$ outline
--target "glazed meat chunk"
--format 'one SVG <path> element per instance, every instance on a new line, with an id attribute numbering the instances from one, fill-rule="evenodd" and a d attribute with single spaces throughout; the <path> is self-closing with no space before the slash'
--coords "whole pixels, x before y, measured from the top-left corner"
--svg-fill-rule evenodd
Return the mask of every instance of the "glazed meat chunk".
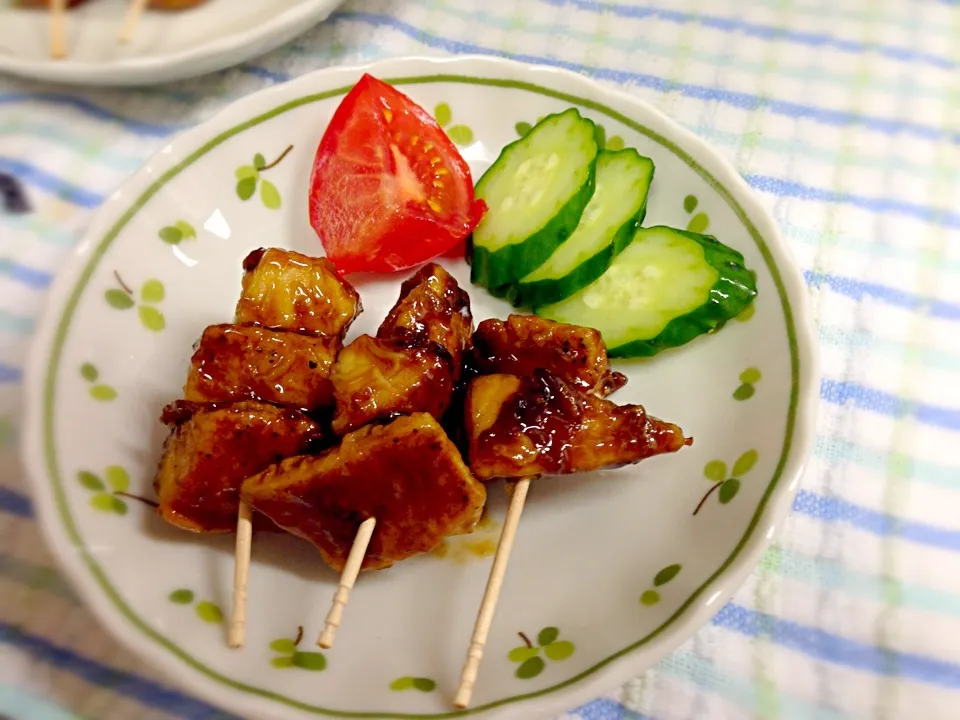
<path id="1" fill-rule="evenodd" d="M 363 521 L 373 516 L 378 521 L 361 568 L 382 569 L 409 557 L 432 550 L 447 536 L 471 532 L 480 518 L 486 497 L 485 487 L 472 476 L 458 452 L 434 418 L 425 412 L 396 419 L 388 425 L 370 425 L 345 436 L 340 446 L 319 456 L 290 458 L 243 483 L 242 498 L 281 527 L 314 543 L 325 562 L 338 572 L 342 570 L 358 528 Z"/>
<path id="2" fill-rule="evenodd" d="M 590 328 L 560 323 L 535 316 L 511 314 L 507 320 L 491 319 L 482 321 L 474 334 L 473 364 L 481 374 L 508 374 L 529 378 L 536 369 L 545 369 L 575 388 L 605 396 L 622 387 L 626 382 L 625 376 L 610 369 L 606 348 L 598 331 Z"/>
<path id="3" fill-rule="evenodd" d="M 479 479 L 534 477 L 582 472 L 631 464 L 655 455 L 677 451 L 693 441 L 685 438 L 680 428 L 647 415 L 643 407 L 636 405 L 619 406 L 594 394 L 581 391 L 545 370 L 537 370 L 531 377 L 523 378 L 504 374 L 483 376 L 473 380 L 468 391 L 465 414 L 469 441 L 469 462 L 471 470 Z"/>
<path id="4" fill-rule="evenodd" d="M 164 408 L 163 421 L 173 429 L 165 442 L 154 483 L 159 499 L 159 514 L 169 523 L 194 532 L 226 533 L 235 531 L 239 506 L 239 489 L 242 481 L 286 457 L 308 451 L 322 440 L 321 428 L 298 411 L 253 401 L 221 404 L 204 404 L 178 401 Z"/>
<path id="5" fill-rule="evenodd" d="M 375 420 L 389 419 L 399 414 L 427 412 L 439 419 L 449 405 L 453 389 L 453 380 L 449 362 L 431 349 L 419 347 L 408 347 L 401 341 L 377 339 L 367 335 L 362 335 L 342 349 L 334 365 L 331 376 L 336 404 L 333 428 L 337 434 L 344 434 Z"/>
<path id="6" fill-rule="evenodd" d="M 362 309 L 358 292 L 339 276 L 331 262 L 325 258 L 312 258 L 293 251 L 272 248 L 252 251 L 245 260 L 241 296 L 236 309 L 236 322 L 241 324 L 254 323 L 269 327 L 342 337 Z"/>
<path id="7" fill-rule="evenodd" d="M 289 331 L 275 330 L 255 325 L 218 324 L 206 328 L 193 355 L 184 395 L 187 401 L 206 402 L 254 399 L 311 410 L 333 405 L 333 386 L 329 378 L 341 341 L 339 336 L 309 335 Z"/>
<path id="8" fill-rule="evenodd" d="M 399 299 L 378 329 L 377 338 L 401 340 L 412 346 L 428 346 L 432 344 L 442 349 L 450 356 L 454 370 L 454 379 L 459 378 L 464 352 L 470 347 L 473 327 L 469 296 L 443 267 L 435 263 L 429 263 L 402 284 Z"/>

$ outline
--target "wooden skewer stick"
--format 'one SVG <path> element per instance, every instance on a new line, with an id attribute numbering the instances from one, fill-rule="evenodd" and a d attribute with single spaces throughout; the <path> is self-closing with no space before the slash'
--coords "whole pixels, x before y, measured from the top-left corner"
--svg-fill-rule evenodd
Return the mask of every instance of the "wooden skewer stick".
<path id="1" fill-rule="evenodd" d="M 317 643 L 321 648 L 328 649 L 332 646 L 335 633 L 341 622 L 344 609 L 348 602 L 350 594 L 360 571 L 363 560 L 376 525 L 376 518 L 371 517 L 364 521 L 359 527 L 340 578 L 340 583 L 334 595 L 333 602 L 325 621 L 325 626 L 318 638 Z"/>
<path id="2" fill-rule="evenodd" d="M 241 500 L 239 508 L 236 539 L 232 614 L 228 631 L 228 645 L 232 648 L 243 647 L 245 640 L 246 607 L 252 540 L 252 509 L 249 503 Z"/>
<path id="3" fill-rule="evenodd" d="M 476 681 L 488 634 L 493 618 L 506 571 L 514 540 L 525 502 L 531 479 L 525 478 L 517 482 L 512 495 L 483 598 L 476 621 L 466 660 L 461 673 L 459 685 L 453 704 L 459 709 L 468 708 Z"/>
<path id="4" fill-rule="evenodd" d="M 118 41 L 123 44 L 129 43 L 134 37 L 136 33 L 140 18 L 149 3 L 149 0 L 131 0 L 124 17 L 122 26 L 118 35 Z"/>
<path id="5" fill-rule="evenodd" d="M 59 59 L 66 57 L 67 53 L 66 20 L 67 0 L 52 0 L 50 7 L 50 54 L 52 58 Z"/>

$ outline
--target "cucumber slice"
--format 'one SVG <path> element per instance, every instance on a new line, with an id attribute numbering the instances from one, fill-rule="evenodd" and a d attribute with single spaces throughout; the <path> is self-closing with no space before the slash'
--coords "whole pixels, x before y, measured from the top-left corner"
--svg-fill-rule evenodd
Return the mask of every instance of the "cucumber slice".
<path id="1" fill-rule="evenodd" d="M 627 247 L 645 217 L 647 196 L 654 176 L 654 163 L 631 148 L 615 152 L 605 151 L 598 154 L 596 169 L 596 186 L 592 197 L 587 205 L 573 234 L 554 251 L 548 260 L 510 289 L 509 296 L 514 305 L 532 307 L 559 302 L 595 281 L 606 271 L 617 254 Z"/>
<path id="2" fill-rule="evenodd" d="M 485 172 L 476 185 L 476 195 L 487 203 L 487 211 L 472 235 L 472 281 L 494 292 L 520 279 L 543 263 L 575 229 L 594 190 L 594 173 L 598 149 L 595 138 L 595 124 L 572 109 L 543 118 L 527 135 L 505 147 L 493 165 Z"/>
<path id="3" fill-rule="evenodd" d="M 717 331 L 729 320 L 742 312 L 754 300 L 756 293 L 756 274 L 744 267 L 744 256 L 711 237 L 661 226 L 637 230 L 629 245 L 598 280 L 564 301 L 535 309 L 537 314 L 556 321 L 592 327 L 600 331 L 611 357 L 631 357 L 652 356 L 663 350 L 682 345 L 703 334 Z"/>

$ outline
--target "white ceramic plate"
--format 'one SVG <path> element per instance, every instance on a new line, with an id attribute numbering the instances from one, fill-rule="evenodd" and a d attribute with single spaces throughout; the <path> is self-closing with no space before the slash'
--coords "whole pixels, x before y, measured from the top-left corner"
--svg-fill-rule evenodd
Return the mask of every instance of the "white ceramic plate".
<path id="1" fill-rule="evenodd" d="M 61 562 L 101 620 L 119 639 L 207 700 L 255 718 L 302 718 L 325 714 L 359 717 L 440 717 L 448 713 L 506 505 L 501 487 L 491 487 L 491 524 L 468 537 L 449 540 L 445 556 L 423 556 L 360 579 L 333 650 L 290 660 L 298 625 L 305 630 L 298 652 L 311 652 L 337 580 L 307 544 L 285 535 L 256 539 L 246 648 L 227 650 L 219 609 L 230 605 L 232 539 L 192 536 L 165 525 L 138 502 L 117 503 L 101 490 L 127 486 L 147 497 L 164 432 L 157 421 L 161 406 L 179 395 L 194 342 L 206 324 L 229 321 L 239 292 L 242 258 L 254 247 L 279 245 L 318 255 L 322 250 L 307 222 L 307 181 L 316 144 L 338 102 L 364 69 L 325 70 L 247 97 L 169 144 L 107 201 L 54 286 L 27 373 L 28 417 L 24 448 L 44 528 Z M 516 135 L 515 125 L 573 105 L 605 127 L 608 143 L 623 141 L 655 159 L 656 173 L 646 223 L 703 227 L 743 253 L 758 275 L 759 295 L 753 315 L 730 322 L 722 331 L 652 360 L 615 363 L 631 379 L 616 400 L 644 403 L 652 414 L 678 423 L 696 439 L 693 448 L 616 471 L 536 481 L 531 490 L 470 712 L 483 718 L 534 717 L 568 709 L 647 669 L 709 618 L 742 582 L 788 510 L 812 437 L 818 382 L 813 336 L 804 285 L 773 224 L 741 179 L 704 144 L 643 103 L 570 73 L 490 59 L 396 60 L 368 66 L 372 73 L 396 84 L 429 110 L 447 104 L 448 128 L 477 176 Z M 403 276 L 357 280 L 365 309 L 350 334 L 373 331 L 394 301 Z M 235 171 L 261 152 L 269 162 L 291 142 L 294 150 L 261 178 L 277 188 L 281 207 L 257 194 L 245 202 L 237 195 Z M 476 320 L 508 314 L 509 307 L 470 284 L 464 261 L 442 261 L 470 291 Z"/>
<path id="2" fill-rule="evenodd" d="M 326 18 L 343 0 L 210 0 L 196 8 L 178 12 L 149 11 L 143 14 L 135 40 L 127 45 L 118 44 L 116 38 L 129 0 L 96 0 L 71 9 L 68 14 L 68 58 L 54 61 L 49 55 L 49 19 L 45 10 L 15 8 L 12 0 L 0 0 L 0 71 L 43 80 L 74 84 L 111 86 L 152 84 L 195 76 L 229 67 L 265 53 L 283 44 Z"/>

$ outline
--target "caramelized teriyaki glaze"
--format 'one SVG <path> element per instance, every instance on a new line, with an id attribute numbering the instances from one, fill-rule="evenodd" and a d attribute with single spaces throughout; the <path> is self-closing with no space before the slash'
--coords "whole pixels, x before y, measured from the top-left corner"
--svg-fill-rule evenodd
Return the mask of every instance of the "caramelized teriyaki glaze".
<path id="1" fill-rule="evenodd" d="M 482 376 L 473 381 L 468 394 L 466 416 L 470 439 L 469 464 L 475 475 L 483 480 L 501 477 L 513 478 L 563 474 L 623 466 L 658 454 L 674 452 L 691 443 L 677 426 L 649 417 L 641 405 L 618 406 L 610 401 L 576 389 L 557 376 L 542 369 L 525 378 L 507 375 Z"/>
<path id="2" fill-rule="evenodd" d="M 340 336 L 308 335 L 290 331 L 276 330 L 254 325 L 218 324 L 206 328 L 193 355 L 184 395 L 186 401 L 209 402 L 248 399 L 254 399 L 311 410 L 333 405 L 333 386 L 329 378 L 341 341 Z"/>
<path id="3" fill-rule="evenodd" d="M 495 319 L 484 320 L 478 326 L 473 338 L 472 363 L 481 374 L 508 374 L 529 378 L 537 369 L 545 369 L 578 389 L 594 392 L 603 396 L 620 388 L 626 383 L 626 377 L 610 370 L 606 348 L 598 331 L 590 328 L 560 323 L 531 315 L 510 314 L 506 321 Z"/>
<path id="4" fill-rule="evenodd" d="M 437 346 L 449 355 L 454 369 L 454 378 L 459 377 L 464 352 L 470 347 L 473 327 L 469 296 L 443 267 L 435 263 L 429 263 L 402 284 L 399 298 L 379 328 L 377 338 L 400 340 L 411 346 Z"/>
<path id="5" fill-rule="evenodd" d="M 162 420 L 173 428 L 164 445 L 154 483 L 159 499 L 159 514 L 167 521 L 182 528 L 198 532 L 226 533 L 235 531 L 239 506 L 239 488 L 243 480 L 262 471 L 270 465 L 290 456 L 311 450 L 323 442 L 322 428 L 298 411 L 253 401 L 205 404 L 177 401 L 164 408 Z"/>
<path id="6" fill-rule="evenodd" d="M 291 251 L 271 248 L 254 250 L 245 258 L 241 297 L 236 308 L 236 322 L 241 324 L 254 323 L 269 327 L 342 337 L 362 309 L 359 294 L 351 285 L 340 277 L 332 263 L 325 258 L 313 258 Z"/>
<path id="7" fill-rule="evenodd" d="M 486 497 L 485 487 L 472 476 L 460 455 L 433 417 L 422 412 L 381 425 L 367 426 L 345 436 L 340 446 L 319 456 L 290 458 L 245 481 L 242 490 L 243 498 L 285 530 L 310 540 L 333 569 L 341 572 L 360 523 L 370 517 L 377 517 L 377 524 L 362 565 L 364 569 L 385 568 L 408 557 L 435 549 L 447 536 L 472 532 L 481 516 Z"/>
<path id="8" fill-rule="evenodd" d="M 336 406 L 333 428 L 336 433 L 343 434 L 375 420 L 388 419 L 400 414 L 427 412 L 439 419 L 450 403 L 454 384 L 449 362 L 432 349 L 423 347 L 407 347 L 403 341 L 378 339 L 367 335 L 362 335 L 341 350 L 331 374 Z"/>

